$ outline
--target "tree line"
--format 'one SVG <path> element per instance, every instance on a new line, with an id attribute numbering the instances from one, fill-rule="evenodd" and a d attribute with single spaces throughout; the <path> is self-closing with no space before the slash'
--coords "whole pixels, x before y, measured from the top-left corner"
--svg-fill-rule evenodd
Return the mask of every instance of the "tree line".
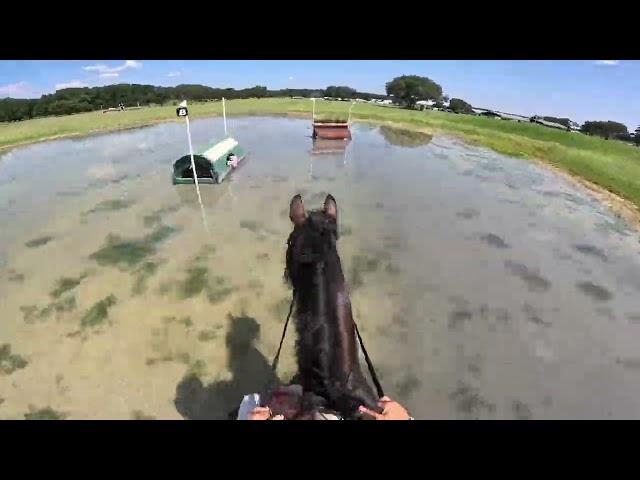
<path id="1" fill-rule="evenodd" d="M 414 108 L 418 100 L 434 100 L 436 106 L 442 108 L 444 102 L 448 101 L 449 97 L 443 93 L 442 86 L 430 78 L 413 75 L 401 75 L 386 83 L 386 95 L 361 92 L 347 86 L 330 86 L 323 89 L 290 89 L 270 90 L 265 86 L 257 85 L 246 89 L 218 88 L 195 84 L 184 84 L 173 87 L 133 84 L 120 84 L 101 87 L 65 88 L 43 96 L 38 99 L 17 99 L 7 98 L 0 100 L 0 122 L 17 121 L 39 117 L 71 114 L 115 107 L 121 103 L 129 107 L 138 105 L 163 105 L 183 100 L 198 101 L 219 100 L 224 97 L 230 99 L 279 97 L 293 97 L 314 98 L 325 97 L 338 98 L 346 100 L 359 98 L 364 100 L 393 98 L 396 102 L 408 108 Z M 636 143 L 640 147 L 640 126 L 633 136 L 622 123 L 611 121 L 586 121 L 581 128 L 582 133 Z M 449 103 L 449 109 L 457 113 L 472 113 L 472 106 L 460 98 L 452 98 Z M 569 128 L 571 122 L 569 118 L 561 118 L 545 116 L 545 120 L 563 125 Z"/>
<path id="2" fill-rule="evenodd" d="M 330 86 L 325 89 L 289 89 L 271 90 L 259 85 L 245 89 L 217 88 L 194 84 L 184 84 L 173 87 L 164 87 L 135 84 L 119 84 L 100 87 L 69 88 L 58 90 L 52 94 L 43 95 L 38 99 L 19 99 L 7 98 L 0 100 L 0 122 L 25 120 L 38 117 L 64 115 L 110 108 L 115 107 L 122 103 L 126 106 L 166 105 L 183 100 L 197 101 L 218 100 L 222 98 L 233 99 L 277 97 L 332 97 L 346 99 L 385 99 L 386 95 L 359 92 L 347 86 Z"/>
<path id="3" fill-rule="evenodd" d="M 640 147 L 640 125 L 635 131 L 635 135 L 633 135 L 628 131 L 626 126 L 618 122 L 610 121 L 586 121 L 581 128 L 582 132 L 591 135 L 599 136 L 608 140 L 611 138 L 635 144 Z"/>
<path id="4" fill-rule="evenodd" d="M 413 75 L 404 75 L 395 78 L 386 84 L 386 91 L 388 95 L 392 96 L 407 108 L 413 108 L 418 100 L 433 100 L 435 107 L 442 108 L 443 103 L 448 97 L 444 95 L 442 87 L 430 78 Z M 640 126 L 635 130 L 635 134 L 629 133 L 626 126 L 618 122 L 610 121 L 587 121 L 582 125 L 581 130 L 585 134 L 599 136 L 607 140 L 611 138 L 627 142 L 632 142 L 640 147 Z M 456 113 L 473 113 L 472 106 L 460 98 L 452 98 L 449 103 L 449 109 Z M 544 115 L 543 119 L 570 128 L 572 121 L 568 118 L 561 118 Z"/>

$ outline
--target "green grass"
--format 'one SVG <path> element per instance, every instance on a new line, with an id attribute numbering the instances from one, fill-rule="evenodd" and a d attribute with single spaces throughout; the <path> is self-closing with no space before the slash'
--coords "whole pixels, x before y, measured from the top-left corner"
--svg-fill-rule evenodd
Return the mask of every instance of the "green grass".
<path id="1" fill-rule="evenodd" d="M 378 122 L 391 122 L 396 126 L 432 133 L 447 133 L 459 136 L 468 143 L 483 146 L 511 156 L 542 160 L 603 187 L 640 206 L 640 149 L 620 142 L 552 129 L 538 125 L 432 111 L 422 112 L 357 103 L 352 110 L 352 120 L 364 120 Z M 165 106 L 105 114 L 94 112 L 0 124 L 0 148 L 38 141 L 57 136 L 80 135 L 140 126 L 168 120 L 176 121 L 174 106 Z M 304 116 L 311 121 L 311 102 L 307 100 L 277 99 L 249 99 L 227 101 L 227 114 L 232 115 L 257 115 L 280 114 Z M 346 102 L 316 102 L 316 114 L 323 118 L 346 116 L 350 104 Z M 190 104 L 190 116 L 194 118 L 221 115 L 221 101 Z"/>

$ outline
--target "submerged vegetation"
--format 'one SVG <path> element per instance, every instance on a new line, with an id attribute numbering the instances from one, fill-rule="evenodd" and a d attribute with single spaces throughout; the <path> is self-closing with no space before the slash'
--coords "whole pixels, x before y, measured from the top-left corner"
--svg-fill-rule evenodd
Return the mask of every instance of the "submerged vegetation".
<path id="1" fill-rule="evenodd" d="M 165 316 L 167 317 L 163 317 L 163 321 L 165 324 L 174 323 L 180 324 L 186 327 L 187 329 L 193 326 L 193 322 L 190 316 L 185 316 L 181 318 L 178 318 L 174 316 Z"/>
<path id="2" fill-rule="evenodd" d="M 23 273 L 18 272 L 13 269 L 9 269 L 8 274 L 8 280 L 11 282 L 21 283 L 24 282 L 25 276 Z"/>
<path id="3" fill-rule="evenodd" d="M 95 303 L 84 315 L 81 320 L 81 327 L 92 327 L 100 325 L 107 319 L 109 310 L 117 302 L 117 298 L 112 294 Z"/>
<path id="4" fill-rule="evenodd" d="M 149 234 L 141 238 L 126 239 L 114 234 L 109 234 L 106 239 L 105 244 L 102 248 L 90 255 L 90 257 L 101 265 L 116 266 L 124 269 L 134 267 L 148 257 L 156 253 L 156 245 L 165 240 L 178 230 L 173 227 L 162 225 Z"/>
<path id="5" fill-rule="evenodd" d="M 55 238 L 52 236 L 43 236 L 27 241 L 25 244 L 26 247 L 31 248 L 37 248 L 41 246 L 45 245 Z"/>
<path id="6" fill-rule="evenodd" d="M 22 369 L 26 367 L 28 363 L 24 358 L 17 354 L 12 353 L 12 349 L 10 344 L 4 344 L 0 346 L 0 374 L 10 375 L 17 370 Z"/>
<path id="7" fill-rule="evenodd" d="M 377 271 L 380 265 L 380 258 L 363 254 L 358 254 L 353 258 L 350 282 L 350 286 L 355 289 L 361 287 L 364 283 L 363 274 L 370 273 Z"/>
<path id="8" fill-rule="evenodd" d="M 106 212 L 116 211 L 120 210 L 125 209 L 133 205 L 136 201 L 129 199 L 113 199 L 98 203 L 95 207 L 84 213 L 87 214 Z"/>
<path id="9" fill-rule="evenodd" d="M 214 304 L 222 301 L 228 297 L 233 291 L 227 278 L 220 276 L 211 277 L 209 268 L 206 262 L 210 255 L 214 254 L 216 250 L 214 245 L 206 245 L 201 248 L 199 253 L 192 259 L 187 267 L 184 277 L 173 285 L 166 283 L 161 285 L 159 293 L 165 294 L 174 288 L 176 296 L 180 300 L 184 300 L 195 297 L 205 292 L 210 303 Z"/>
<path id="10" fill-rule="evenodd" d="M 201 330 L 198 334 L 198 340 L 202 342 L 207 342 L 216 339 L 218 336 L 218 332 L 221 328 L 221 326 L 216 327 L 218 328 L 214 328 L 206 330 Z"/>
<path id="11" fill-rule="evenodd" d="M 76 308 L 76 299 L 75 295 L 68 295 L 64 297 L 51 302 L 45 306 L 41 308 L 36 305 L 31 305 L 21 306 L 20 309 L 23 315 L 24 322 L 28 324 L 32 324 L 38 321 L 43 321 L 49 318 L 52 313 L 55 312 L 58 318 L 64 313 L 72 311 Z"/>
<path id="12" fill-rule="evenodd" d="M 33 406 L 29 406 L 29 412 L 23 415 L 26 420 L 63 420 L 66 418 L 66 414 L 56 411 L 50 407 L 40 408 L 42 409 L 37 409 Z"/>
<path id="13" fill-rule="evenodd" d="M 134 420 L 156 420 L 156 417 L 147 414 L 140 410 L 135 410 L 131 412 L 131 419 Z"/>
<path id="14" fill-rule="evenodd" d="M 243 220 L 241 221 L 240 222 L 240 228 L 246 229 L 255 233 L 263 229 L 264 226 L 262 222 L 251 220 Z"/>
<path id="15" fill-rule="evenodd" d="M 201 293 L 208 285 L 208 267 L 196 265 L 188 267 L 186 274 L 186 278 L 177 285 L 177 294 L 179 299 L 187 299 L 195 296 Z"/>
<path id="16" fill-rule="evenodd" d="M 50 296 L 55 299 L 59 298 L 60 296 L 76 287 L 88 276 L 85 272 L 77 278 L 71 277 L 62 277 L 57 280 L 54 289 L 50 292 Z"/>
<path id="17" fill-rule="evenodd" d="M 151 260 L 143 263 L 133 272 L 134 278 L 134 282 L 132 288 L 132 295 L 142 295 L 147 289 L 147 284 L 150 278 L 155 275 L 158 269 L 163 262 L 160 260 Z"/>
<path id="18" fill-rule="evenodd" d="M 154 211 L 148 214 L 143 217 L 143 225 L 146 227 L 153 227 L 157 225 L 161 224 L 166 214 L 173 213 L 177 211 L 181 208 L 181 204 L 177 204 L 164 207 Z"/>

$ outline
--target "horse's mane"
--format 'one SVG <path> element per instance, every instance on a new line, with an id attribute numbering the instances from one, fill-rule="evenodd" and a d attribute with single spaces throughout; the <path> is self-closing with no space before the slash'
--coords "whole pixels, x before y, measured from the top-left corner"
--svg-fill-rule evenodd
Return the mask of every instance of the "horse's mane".
<path id="1" fill-rule="evenodd" d="M 331 287 L 327 270 L 335 268 L 336 256 L 327 254 L 323 263 L 303 263 L 293 258 L 295 245 L 300 235 L 304 235 L 305 246 L 299 248 L 307 248 L 307 254 L 319 254 L 325 247 L 321 234 L 306 225 L 291 234 L 287 256 L 287 266 L 286 275 L 294 287 L 295 302 L 296 306 L 295 323 L 297 336 L 296 343 L 296 351 L 302 383 L 305 390 L 310 390 L 326 398 L 329 394 L 331 375 L 331 348 L 335 343 L 333 330 L 330 326 L 329 314 L 326 303 L 329 297 L 327 289 Z M 319 214 L 319 212 L 310 212 L 311 216 Z"/>

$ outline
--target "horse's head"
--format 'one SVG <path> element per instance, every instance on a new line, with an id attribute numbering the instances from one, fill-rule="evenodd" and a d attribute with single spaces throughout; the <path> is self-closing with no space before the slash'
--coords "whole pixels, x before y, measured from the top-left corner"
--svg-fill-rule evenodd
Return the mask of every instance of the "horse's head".
<path id="1" fill-rule="evenodd" d="M 338 238 L 338 208 L 333 196 L 327 195 L 322 209 L 306 212 L 300 194 L 291 199 L 289 215 L 294 227 L 288 239 L 285 276 L 293 287 L 296 299 L 296 321 L 297 339 L 296 350 L 300 380 L 305 391 L 313 392 L 327 400 L 329 406 L 348 416 L 354 415 L 359 405 L 377 408 L 377 400 L 362 374 L 359 365 L 354 326 L 350 303 L 336 243 Z"/>
<path id="2" fill-rule="evenodd" d="M 301 290 L 309 281 L 313 279 L 319 270 L 327 266 L 329 260 L 331 264 L 340 263 L 336 248 L 337 234 L 337 205 L 334 198 L 330 195 L 326 197 L 323 209 L 312 211 L 307 214 L 301 196 L 296 194 L 291 201 L 289 216 L 294 226 L 294 230 L 289 237 L 286 258 L 286 268 L 285 273 L 286 277 L 291 283 L 295 290 Z"/>

